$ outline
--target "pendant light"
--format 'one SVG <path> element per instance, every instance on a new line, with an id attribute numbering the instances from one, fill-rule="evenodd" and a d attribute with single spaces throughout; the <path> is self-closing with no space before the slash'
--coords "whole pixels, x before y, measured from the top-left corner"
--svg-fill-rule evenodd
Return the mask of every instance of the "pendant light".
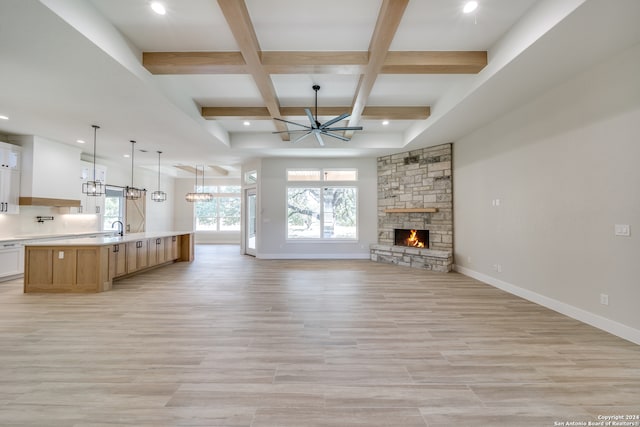
<path id="1" fill-rule="evenodd" d="M 82 184 L 82 193 L 88 196 L 101 196 L 105 194 L 105 188 L 104 184 L 96 179 L 96 145 L 97 131 L 100 127 L 97 125 L 91 125 L 94 129 L 93 161 L 93 180 Z"/>
<path id="2" fill-rule="evenodd" d="M 213 194 L 204 192 L 204 175 L 205 169 L 204 171 L 205 165 L 202 166 L 202 188 L 203 192 L 198 192 L 198 185 L 197 181 L 198 175 L 198 165 L 196 165 L 195 172 L 195 192 L 191 192 L 186 194 L 185 199 L 188 202 L 196 202 L 201 201 L 208 202 L 213 199 Z"/>
<path id="3" fill-rule="evenodd" d="M 160 157 L 162 153 L 161 151 L 157 151 L 158 155 L 158 183 L 157 190 L 151 193 L 151 200 L 157 202 L 162 202 L 166 201 L 167 197 L 167 196 L 166 192 L 161 191 L 160 188 Z"/>
<path id="4" fill-rule="evenodd" d="M 134 186 L 134 178 L 133 180 L 134 174 L 134 147 L 137 141 L 131 140 L 131 180 L 131 186 L 127 186 L 125 189 L 125 198 L 131 200 L 135 200 L 140 198 L 142 194 L 142 191 Z"/>

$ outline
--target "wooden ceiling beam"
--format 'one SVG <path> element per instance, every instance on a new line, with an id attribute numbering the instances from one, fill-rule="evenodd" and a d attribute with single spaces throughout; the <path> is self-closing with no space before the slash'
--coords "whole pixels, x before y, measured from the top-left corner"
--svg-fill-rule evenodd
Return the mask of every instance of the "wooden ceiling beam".
<path id="1" fill-rule="evenodd" d="M 219 166 L 213 165 L 208 165 L 209 169 L 215 174 L 219 176 L 227 176 L 229 175 L 229 171 Z"/>
<path id="2" fill-rule="evenodd" d="M 387 53 L 384 63 L 381 70 L 381 74 L 478 74 L 487 64 L 487 51 L 411 51 L 401 52 L 393 51 Z"/>
<path id="3" fill-rule="evenodd" d="M 392 51 L 387 53 L 380 74 L 458 74 L 479 73 L 487 64 L 487 51 Z M 269 74 L 363 74 L 368 62 L 369 52 L 261 52 L 263 69 Z M 249 73 L 241 52 L 144 52 L 143 57 L 143 66 L 153 74 L 244 74 Z"/>
<path id="4" fill-rule="evenodd" d="M 285 52 L 262 52 L 262 62 L 266 71 L 271 74 L 361 74 L 368 62 L 368 52 L 339 52 L 335 51 L 327 52 L 300 52 L 289 51 Z"/>
<path id="5" fill-rule="evenodd" d="M 362 120 L 423 120 L 428 118 L 430 114 L 430 107 L 365 107 L 362 116 Z M 201 113 L 202 117 L 209 120 L 221 119 L 240 120 L 268 120 L 272 118 L 267 109 L 263 107 L 201 107 Z M 334 117 L 348 111 L 348 107 L 318 107 L 318 116 Z M 303 107 L 281 107 L 281 117 L 307 117 Z"/>
<path id="6" fill-rule="evenodd" d="M 266 107 L 201 107 L 201 113 L 202 117 L 209 120 L 221 119 L 240 120 L 261 120 L 272 119 L 271 115 Z"/>
<path id="7" fill-rule="evenodd" d="M 383 0 L 368 50 L 369 54 L 369 60 L 364 73 L 360 78 L 353 103 L 351 115 L 349 119 L 348 126 L 357 126 L 360 121 L 363 112 L 376 79 L 382 68 L 391 44 L 404 13 L 409 0 Z M 347 131 L 344 136 L 351 137 L 354 131 Z"/>
<path id="8" fill-rule="evenodd" d="M 240 49 L 245 62 L 247 70 L 252 76 L 263 99 L 265 105 L 272 117 L 280 117 L 280 107 L 273 84 L 269 75 L 262 66 L 260 47 L 245 2 L 241 0 L 218 0 L 218 4 Z M 287 127 L 284 123 L 274 120 L 277 131 L 286 131 Z M 287 141 L 290 139 L 288 133 L 281 133 L 282 140 Z"/>
<path id="9" fill-rule="evenodd" d="M 142 57 L 144 67 L 153 74 L 247 74 L 246 65 L 241 52 L 144 52 Z"/>

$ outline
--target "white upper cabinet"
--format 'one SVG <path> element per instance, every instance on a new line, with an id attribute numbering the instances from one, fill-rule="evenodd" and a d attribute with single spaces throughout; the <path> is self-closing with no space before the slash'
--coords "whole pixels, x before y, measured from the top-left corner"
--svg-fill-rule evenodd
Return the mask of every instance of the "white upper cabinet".
<path id="1" fill-rule="evenodd" d="M 21 147 L 5 143 L 0 141 L 0 214 L 15 214 L 19 213 L 20 179 L 21 153 Z"/>

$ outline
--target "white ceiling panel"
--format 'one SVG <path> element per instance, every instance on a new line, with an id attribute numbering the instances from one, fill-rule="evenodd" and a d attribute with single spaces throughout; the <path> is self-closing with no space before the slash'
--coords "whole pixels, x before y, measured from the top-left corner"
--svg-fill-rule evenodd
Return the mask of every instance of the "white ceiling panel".
<path id="1" fill-rule="evenodd" d="M 312 86 L 316 84 L 321 87 L 318 93 L 318 106 L 350 106 L 359 80 L 359 75 L 329 75 L 325 74 L 317 75 L 295 74 L 297 75 L 272 75 L 271 78 L 281 105 L 285 107 L 292 106 L 314 106 L 315 93 Z"/>
<path id="2" fill-rule="evenodd" d="M 216 1 L 212 0 L 166 0 L 162 2 L 167 10 L 166 15 L 159 15 L 152 11 L 148 0 L 90 0 L 103 15 L 110 21 L 141 51 L 234 51 L 238 50 L 236 42 Z"/>
<path id="3" fill-rule="evenodd" d="M 247 0 L 246 2 L 262 51 L 367 51 L 381 4 L 381 0 L 325 0 L 321 1 L 311 0 Z"/>
<path id="4" fill-rule="evenodd" d="M 480 0 L 477 10 L 469 14 L 463 14 L 462 9 L 466 1 L 456 0 L 422 0 L 409 2 L 401 24 L 390 47 L 390 51 L 433 50 L 487 50 L 519 19 L 536 0 Z"/>
<path id="5" fill-rule="evenodd" d="M 370 95 L 368 105 L 373 106 L 427 106 L 432 105 L 443 95 L 453 87 L 471 81 L 477 77 L 473 75 L 450 74 L 430 75 L 385 75 L 379 75 Z"/>

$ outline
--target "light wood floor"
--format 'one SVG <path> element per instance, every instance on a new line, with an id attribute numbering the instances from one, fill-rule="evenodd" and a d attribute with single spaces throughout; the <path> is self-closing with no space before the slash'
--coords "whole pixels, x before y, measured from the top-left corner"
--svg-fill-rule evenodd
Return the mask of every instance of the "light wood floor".
<path id="1" fill-rule="evenodd" d="M 640 347 L 456 273 L 440 274 L 364 261 L 264 261 L 238 255 L 237 246 L 198 246 L 194 264 L 177 264 L 116 283 L 112 292 L 88 295 L 23 295 L 20 281 L 0 283 L 0 426 L 11 426 L 329 426 L 554 426 L 554 422 L 595 421 L 599 415 L 640 414 Z"/>

